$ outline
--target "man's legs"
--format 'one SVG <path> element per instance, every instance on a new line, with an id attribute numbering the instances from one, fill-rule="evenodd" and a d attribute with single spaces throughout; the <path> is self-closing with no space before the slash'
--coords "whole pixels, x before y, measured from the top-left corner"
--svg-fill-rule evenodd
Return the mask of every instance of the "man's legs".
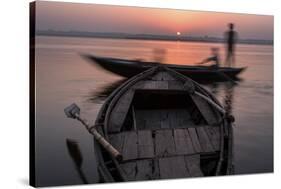
<path id="1" fill-rule="evenodd" d="M 228 47 L 227 52 L 226 62 L 226 66 L 231 67 L 233 64 L 234 66 L 234 60 L 235 62 L 234 55 L 234 51 L 233 47 L 229 46 L 231 47 Z"/>
<path id="2" fill-rule="evenodd" d="M 236 66 L 235 65 L 235 55 L 233 50 L 231 53 L 232 62 L 231 60 L 232 67 Z"/>
<path id="3" fill-rule="evenodd" d="M 231 63 L 231 52 L 228 50 L 227 52 L 225 64 L 226 67 L 230 67 Z"/>

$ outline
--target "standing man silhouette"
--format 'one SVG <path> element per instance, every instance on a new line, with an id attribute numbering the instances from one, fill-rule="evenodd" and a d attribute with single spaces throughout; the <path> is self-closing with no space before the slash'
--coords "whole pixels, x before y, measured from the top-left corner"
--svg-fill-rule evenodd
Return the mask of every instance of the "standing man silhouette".
<path id="1" fill-rule="evenodd" d="M 229 23 L 228 25 L 229 29 L 225 34 L 226 42 L 226 60 L 225 65 L 229 67 L 234 66 L 235 62 L 235 45 L 237 41 L 237 33 L 238 32 L 234 31 L 234 25 L 233 23 Z"/>

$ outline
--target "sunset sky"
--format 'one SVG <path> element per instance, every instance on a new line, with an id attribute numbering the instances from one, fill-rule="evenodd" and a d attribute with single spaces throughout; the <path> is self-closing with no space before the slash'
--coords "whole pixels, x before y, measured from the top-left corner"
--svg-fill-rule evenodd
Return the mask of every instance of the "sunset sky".
<path id="1" fill-rule="evenodd" d="M 115 32 L 139 34 L 153 34 L 176 35 L 179 31 L 181 35 L 198 36 L 207 36 L 221 37 L 226 29 L 228 22 L 234 22 L 240 38 L 265 39 L 273 40 L 273 16 L 266 16 L 242 14 L 219 13 L 181 10 L 131 7 L 103 5 L 89 4 L 67 3 L 37 1 L 36 12 L 37 10 L 36 24 L 37 30 L 46 30 L 50 29 L 67 31 L 72 30 L 78 31 L 101 32 Z"/>

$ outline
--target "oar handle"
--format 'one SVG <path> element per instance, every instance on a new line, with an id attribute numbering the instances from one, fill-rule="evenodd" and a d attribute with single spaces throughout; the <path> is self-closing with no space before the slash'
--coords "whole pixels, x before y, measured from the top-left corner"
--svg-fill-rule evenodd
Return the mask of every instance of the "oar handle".
<path id="1" fill-rule="evenodd" d="M 98 143 L 102 145 L 106 151 L 110 153 L 110 155 L 117 159 L 118 161 L 122 161 L 122 157 L 123 158 L 119 151 L 116 149 L 106 140 L 105 139 L 94 127 L 93 127 L 88 130 L 94 137 L 98 142 Z"/>
<path id="2" fill-rule="evenodd" d="M 97 131 L 95 126 L 90 126 L 90 125 L 87 120 L 82 118 L 79 114 L 75 114 L 76 119 L 78 120 L 85 126 L 89 133 L 91 133 L 97 141 L 111 156 L 115 158 L 119 161 L 122 161 L 123 158 L 120 152 L 109 143 L 101 134 Z"/>

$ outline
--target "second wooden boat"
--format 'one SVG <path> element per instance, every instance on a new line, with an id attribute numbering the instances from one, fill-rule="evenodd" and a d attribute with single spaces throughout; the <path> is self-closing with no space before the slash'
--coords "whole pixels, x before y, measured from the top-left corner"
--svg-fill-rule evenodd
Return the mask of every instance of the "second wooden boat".
<path id="1" fill-rule="evenodd" d="M 187 76 L 192 79 L 201 82 L 225 81 L 227 81 L 228 77 L 235 80 L 239 80 L 238 75 L 246 69 L 246 67 L 240 68 L 221 67 L 216 69 L 206 66 L 194 66 L 182 65 L 166 64 L 162 64 L 155 62 L 147 62 L 135 60 L 118 59 L 116 58 L 101 57 L 89 55 L 84 55 L 88 59 L 96 63 L 100 66 L 106 70 L 118 75 L 128 78 L 133 77 L 133 76 L 142 72 L 155 66 L 165 66 L 174 70 L 182 74 Z"/>
<path id="2" fill-rule="evenodd" d="M 233 170 L 232 161 L 232 131 L 231 118 L 216 99 L 206 90 L 192 80 L 166 67 L 154 67 L 128 80 L 115 90 L 107 99 L 100 111 L 96 120 L 96 126 L 98 130 L 123 156 L 122 160 L 118 161 L 114 158 L 101 146 L 97 143 L 95 143 L 99 174 L 102 182 L 112 182 L 178 178 L 223 175 L 231 174 Z"/>

